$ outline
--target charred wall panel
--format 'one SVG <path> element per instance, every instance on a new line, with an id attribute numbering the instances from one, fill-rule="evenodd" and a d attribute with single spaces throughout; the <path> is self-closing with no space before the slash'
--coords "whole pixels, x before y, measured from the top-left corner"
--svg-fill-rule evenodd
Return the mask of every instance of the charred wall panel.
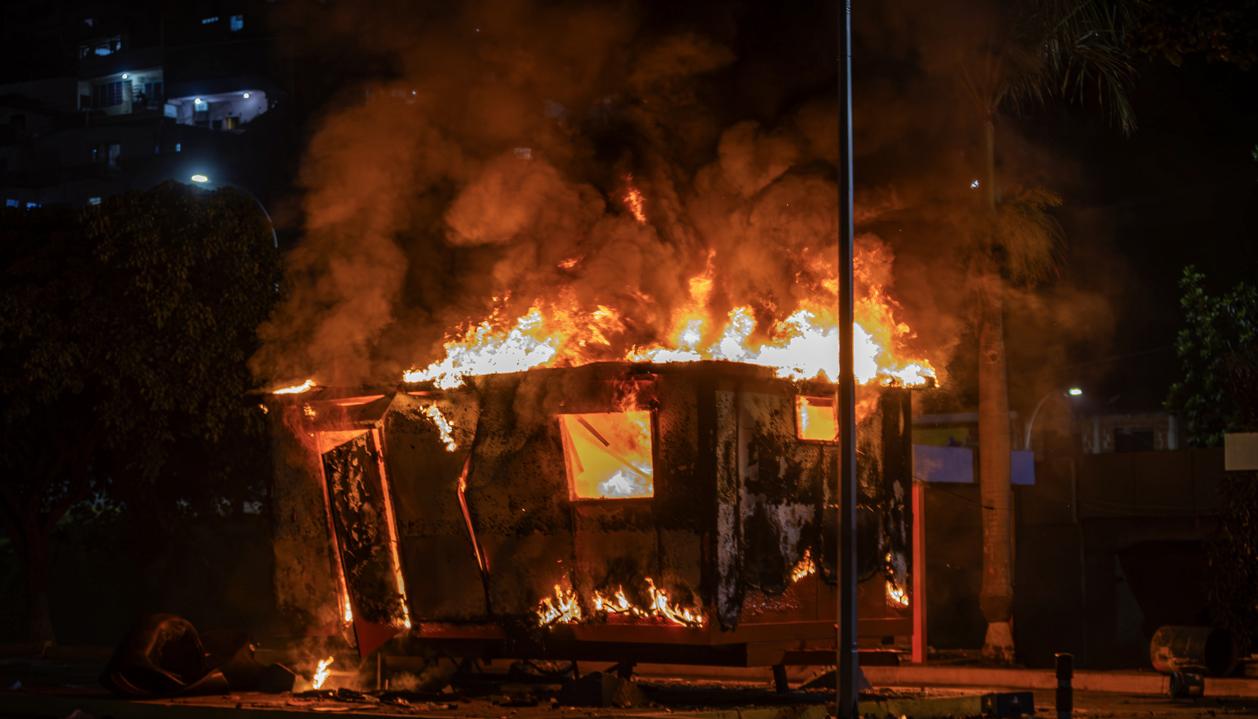
<path id="1" fill-rule="evenodd" d="M 802 442 L 795 437 L 794 394 L 780 390 L 776 392 L 744 391 L 739 394 L 739 433 L 745 445 L 745 462 L 742 468 L 742 508 L 744 547 L 743 580 L 747 588 L 780 595 L 791 582 L 791 571 L 803 557 L 805 550 L 819 543 L 824 479 L 826 475 L 822 445 Z"/>
<path id="2" fill-rule="evenodd" d="M 389 511 L 385 504 L 385 480 L 374 430 L 362 430 L 357 436 L 330 447 L 325 447 L 322 456 L 324 475 L 328 486 L 332 520 L 339 546 L 342 565 L 356 618 L 380 624 L 402 625 L 406 616 L 404 598 L 399 590 L 393 562 Z"/>
<path id="3" fill-rule="evenodd" d="M 484 377 L 476 383 L 481 400 L 480 415 L 468 473 L 466 496 L 476 534 L 487 560 L 489 611 L 496 616 L 530 621 L 540 599 L 552 595 L 554 585 L 570 585 L 569 573 L 574 557 L 572 521 L 559 429 L 553 415 L 564 410 L 566 396 L 585 397 L 590 391 L 585 373 L 557 376 L 549 371 Z"/>
<path id="4" fill-rule="evenodd" d="M 322 468 L 312 435 L 302 425 L 303 412 L 299 404 L 273 402 L 271 406 L 274 472 L 271 495 L 274 518 L 273 546 L 275 594 L 280 615 L 286 618 L 290 629 L 297 637 L 320 627 L 328 631 L 339 623 L 337 583 L 322 484 Z"/>
<path id="5" fill-rule="evenodd" d="M 680 603 L 689 606 L 709 602 L 717 579 L 714 570 L 716 555 L 716 503 L 715 494 L 717 417 L 715 401 L 715 386 L 709 373 L 697 366 L 658 374 L 654 384 L 657 407 L 655 494 L 652 504 L 658 552 L 658 569 L 653 580 Z"/>
<path id="6" fill-rule="evenodd" d="M 458 484 L 465 462 L 468 458 L 479 412 L 476 396 L 468 391 L 442 397 L 416 397 L 399 393 L 384 418 L 385 455 L 397 524 L 400 560 L 405 578 L 415 578 L 406 585 L 412 617 L 421 621 L 455 621 L 485 618 L 487 611 L 483 580 L 459 501 Z M 443 437 L 437 417 L 449 425 L 449 440 Z"/>

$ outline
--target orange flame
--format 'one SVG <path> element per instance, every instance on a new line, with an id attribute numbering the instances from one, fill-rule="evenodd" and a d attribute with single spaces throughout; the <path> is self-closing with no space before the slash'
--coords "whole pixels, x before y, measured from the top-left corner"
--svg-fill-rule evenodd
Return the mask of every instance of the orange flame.
<path id="1" fill-rule="evenodd" d="M 639 224 L 645 224 L 647 220 L 645 212 L 645 200 L 643 194 L 637 187 L 633 185 L 633 176 L 630 174 L 626 174 L 625 179 L 627 186 L 623 199 L 626 207 Z"/>
<path id="2" fill-rule="evenodd" d="M 315 381 L 310 377 L 300 384 L 274 389 L 271 393 L 275 395 L 283 395 L 302 394 L 316 387 Z"/>
<path id="3" fill-rule="evenodd" d="M 555 298 L 538 299 L 523 315 L 510 319 L 497 310 L 487 319 L 453 334 L 444 344 L 444 356 L 425 367 L 412 368 L 402 375 L 406 383 L 429 382 L 446 389 L 459 386 L 468 377 L 542 367 L 575 366 L 610 359 L 659 363 L 723 360 L 771 367 L 777 376 L 793 380 L 819 379 L 834 382 L 838 380 L 838 325 L 835 304 L 837 281 L 824 280 L 810 297 L 777 311 L 762 301 L 759 312 L 750 304 L 737 305 L 722 314 L 714 308 L 715 258 L 710 252 L 704 270 L 688 280 L 688 300 L 674 312 L 667 340 L 644 346 L 616 347 L 616 342 L 635 321 L 603 303 L 589 309 L 560 291 Z M 895 319 L 896 305 L 875 276 L 888 274 L 890 265 L 885 252 L 876 248 L 866 251 L 857 264 L 862 297 L 857 300 L 853 332 L 856 380 L 863 384 L 922 386 L 936 381 L 936 373 L 929 361 L 909 355 L 905 348 L 914 336 L 910 326 Z M 815 257 L 810 263 L 823 267 Z"/>
<path id="4" fill-rule="evenodd" d="M 888 579 L 885 583 L 885 593 L 887 604 L 890 608 L 904 609 L 910 607 L 910 600 L 907 591 L 892 580 Z"/>
<path id="5" fill-rule="evenodd" d="M 805 549 L 804 553 L 800 560 L 792 570 L 792 582 L 797 582 L 816 573 L 817 569 L 815 562 L 812 558 L 810 549 Z"/>
<path id="6" fill-rule="evenodd" d="M 637 605 L 626 595 L 621 585 L 610 596 L 596 589 L 591 599 L 595 617 L 606 620 L 610 617 L 623 617 L 635 620 L 658 621 L 679 626 L 702 627 L 707 623 L 702 607 L 686 607 L 673 603 L 666 592 L 656 586 L 652 578 L 646 576 L 644 580 L 650 603 L 645 608 Z M 539 626 L 548 626 L 553 624 L 576 623 L 583 621 L 583 617 L 576 594 L 570 590 L 566 591 L 555 585 L 555 598 L 544 598 L 537 610 Z"/>
<path id="7" fill-rule="evenodd" d="M 582 618 L 582 611 L 576 595 L 571 589 L 564 590 L 557 583 L 554 587 L 554 598 L 547 597 L 542 600 L 537 609 L 538 625 L 543 627 L 558 624 L 579 622 Z"/>
<path id="8" fill-rule="evenodd" d="M 319 661 L 317 667 L 312 679 L 312 685 L 313 689 L 321 689 L 328 678 L 330 674 L 329 667 L 334 661 L 334 657 L 329 656 Z"/>

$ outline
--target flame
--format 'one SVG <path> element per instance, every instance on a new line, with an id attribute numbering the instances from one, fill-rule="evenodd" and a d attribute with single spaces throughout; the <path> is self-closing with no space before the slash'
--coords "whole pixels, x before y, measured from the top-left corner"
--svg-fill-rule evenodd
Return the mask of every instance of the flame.
<path id="1" fill-rule="evenodd" d="M 353 615 L 352 608 L 348 599 L 348 597 L 344 597 L 344 601 L 343 622 L 350 625 L 353 621 Z"/>
<path id="2" fill-rule="evenodd" d="M 300 384 L 274 389 L 271 393 L 275 395 L 279 395 L 302 394 L 316 387 L 315 381 L 310 377 Z"/>
<path id="3" fill-rule="evenodd" d="M 623 197 L 624 202 L 626 207 L 639 224 L 645 224 L 647 220 L 645 212 L 645 200 L 642 193 L 633 183 L 633 177 L 630 173 L 625 176 L 627 188 Z"/>
<path id="4" fill-rule="evenodd" d="M 426 417 L 436 426 L 440 434 L 441 441 L 443 442 L 447 452 L 454 452 L 458 449 L 458 445 L 453 436 L 453 426 L 445 417 L 437 406 L 434 404 L 425 407 L 421 410 Z"/>
<path id="5" fill-rule="evenodd" d="M 558 624 L 579 622 L 582 618 L 582 611 L 576 595 L 571 589 L 567 590 L 562 589 L 557 583 L 554 587 L 554 598 L 547 597 L 542 600 L 537 610 L 538 625 L 543 627 Z"/>
<path id="6" fill-rule="evenodd" d="M 446 343 L 446 358 L 421 369 L 413 369 L 404 373 L 404 381 L 411 383 L 431 381 L 441 388 L 450 389 L 461 385 L 465 376 L 520 371 L 549 363 L 558 352 L 559 338 L 547 337 L 542 329 L 545 321 L 540 309 L 536 306 L 515 321 L 514 326 L 504 333 L 495 330 L 491 322 L 487 320 L 468 330 L 461 339 Z"/>
<path id="7" fill-rule="evenodd" d="M 792 570 L 792 582 L 797 582 L 804 578 L 815 574 L 817 569 L 816 565 L 811 556 L 811 550 L 806 548 L 803 555 L 800 560 Z"/>
<path id="8" fill-rule="evenodd" d="M 334 656 L 329 656 L 319 661 L 317 667 L 312 679 L 312 685 L 313 689 L 321 689 L 328 678 L 330 674 L 329 667 L 334 661 Z"/>
<path id="9" fill-rule="evenodd" d="M 606 359 L 661 363 L 721 360 L 766 366 L 784 379 L 838 381 L 836 282 L 832 278 L 818 283 L 810 297 L 783 308 L 764 298 L 716 312 L 715 254 L 709 253 L 704 269 L 687 281 L 688 297 L 666 322 L 670 328 L 663 341 L 631 347 L 623 340 L 631 328 L 641 330 L 637 320 L 606 304 L 586 306 L 560 289 L 553 298 L 536 300 L 525 313 L 512 318 L 504 310 L 506 297 L 496 298 L 496 308 L 487 319 L 451 334 L 444 344 L 444 356 L 425 367 L 410 368 L 402 377 L 407 383 L 430 382 L 443 389 L 458 387 L 468 377 L 542 367 L 576 366 Z M 862 293 L 856 304 L 853 332 L 854 373 L 859 383 L 921 387 L 936 380 L 936 373 L 929 361 L 909 355 L 906 348 L 914 336 L 910 327 L 894 317 L 897 306 L 876 278 L 889 273 L 889 261 L 882 250 L 871 249 L 857 262 Z M 651 298 L 644 295 L 637 299 L 647 303 Z M 822 271 L 809 267 L 814 275 Z"/>
<path id="10" fill-rule="evenodd" d="M 668 596 L 664 591 L 657 588 L 651 578 L 647 576 L 645 580 L 651 600 L 651 611 L 652 615 L 663 618 L 674 623 L 694 627 L 704 626 L 705 618 L 700 608 L 686 608 L 671 604 Z"/>
<path id="11" fill-rule="evenodd" d="M 630 602 L 624 592 L 623 587 L 618 586 L 616 592 L 609 597 L 596 590 L 593 596 L 593 602 L 596 613 L 608 615 L 631 614 L 638 615 L 641 611 Z"/>
<path id="12" fill-rule="evenodd" d="M 571 499 L 615 499 L 651 497 L 654 489 L 651 432 L 651 413 L 642 409 L 616 413 L 559 414 L 560 429 Z"/>
<path id="13" fill-rule="evenodd" d="M 652 578 L 644 577 L 649 603 L 645 606 L 639 606 L 629 599 L 621 585 L 609 595 L 597 590 L 592 594 L 591 601 L 595 617 L 606 620 L 610 617 L 621 617 L 638 621 L 658 621 L 679 626 L 703 627 L 707 621 L 701 607 L 684 607 L 672 602 L 666 592 L 656 586 Z M 583 621 L 577 596 L 570 590 L 565 592 L 556 584 L 554 601 L 549 597 L 543 599 L 537 610 L 539 625 L 546 626 L 553 624 L 576 623 Z"/>
<path id="14" fill-rule="evenodd" d="M 885 595 L 888 606 L 892 608 L 904 609 L 910 607 L 910 600 L 907 591 L 892 580 L 888 579 L 885 583 Z"/>

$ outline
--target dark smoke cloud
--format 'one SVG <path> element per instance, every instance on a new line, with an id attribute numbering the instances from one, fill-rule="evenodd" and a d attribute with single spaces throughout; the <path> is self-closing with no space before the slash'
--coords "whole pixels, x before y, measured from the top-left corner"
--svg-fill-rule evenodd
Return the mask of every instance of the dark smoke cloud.
<path id="1" fill-rule="evenodd" d="M 627 348 L 666 340 L 675 311 L 690 300 L 688 280 L 712 262 L 715 310 L 751 303 L 760 319 L 780 319 L 833 275 L 837 209 L 833 164 L 838 156 L 833 94 L 832 6 L 806 2 L 789 11 L 753 5 L 543 2 L 532 0 L 485 0 L 468 3 L 337 3 L 295 6 L 281 21 L 297 41 L 335 48 L 348 66 L 373 68 L 374 76 L 333 101 L 310 143 L 299 180 L 304 193 L 305 233 L 289 258 L 286 300 L 260 332 L 264 344 L 253 365 L 262 382 L 312 376 L 327 384 L 393 381 L 405 368 L 436 359 L 444 334 L 490 315 L 517 316 L 540 299 L 619 308 L 624 321 L 610 329 L 608 357 L 620 357 Z M 972 234 L 977 198 L 967 185 L 980 169 L 977 126 L 956 80 L 969 43 L 986 42 L 999 16 L 997 3 L 928 3 L 916 1 L 861 4 L 857 95 L 859 243 L 874 250 L 865 274 L 889 287 L 922 352 L 942 367 L 968 319 L 962 253 Z M 636 221 L 624 200 L 631 181 L 645 197 L 647 223 Z M 1077 288 L 1057 299 L 1092 306 Z M 1069 323 L 1069 309 L 1056 306 L 1055 316 Z M 1012 178 L 1021 171 L 1012 165 L 1000 169 Z"/>

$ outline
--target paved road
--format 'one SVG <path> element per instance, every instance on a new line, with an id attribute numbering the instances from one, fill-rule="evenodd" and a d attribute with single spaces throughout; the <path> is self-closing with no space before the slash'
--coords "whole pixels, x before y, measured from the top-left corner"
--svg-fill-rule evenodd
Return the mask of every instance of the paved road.
<path id="1" fill-rule="evenodd" d="M 0 717 L 65 719 L 77 709 L 83 712 L 75 719 L 144 717 L 148 719 L 182 718 L 205 719 L 279 719 L 325 714 L 346 717 L 431 717 L 435 719 L 572 719 L 603 716 L 612 719 L 673 719 L 681 716 L 708 719 L 824 719 L 831 694 L 826 691 L 796 691 L 784 696 L 774 694 L 764 682 L 643 679 L 641 685 L 649 699 L 645 706 L 627 709 L 563 708 L 552 704 L 553 686 L 508 686 L 440 699 L 413 698 L 407 703 L 386 704 L 322 700 L 282 695 L 238 695 L 136 704 L 110 699 L 94 686 L 99 664 L 11 660 L 0 660 Z M 1173 701 L 1166 697 L 1079 692 L 1075 695 L 1076 718 L 1186 719 L 1190 717 L 1258 716 L 1258 699 L 1205 699 L 1194 701 Z M 903 688 L 878 690 L 900 697 L 945 697 L 1003 690 L 974 687 L 928 689 Z M 1037 716 L 1055 718 L 1053 691 L 1034 691 Z"/>

